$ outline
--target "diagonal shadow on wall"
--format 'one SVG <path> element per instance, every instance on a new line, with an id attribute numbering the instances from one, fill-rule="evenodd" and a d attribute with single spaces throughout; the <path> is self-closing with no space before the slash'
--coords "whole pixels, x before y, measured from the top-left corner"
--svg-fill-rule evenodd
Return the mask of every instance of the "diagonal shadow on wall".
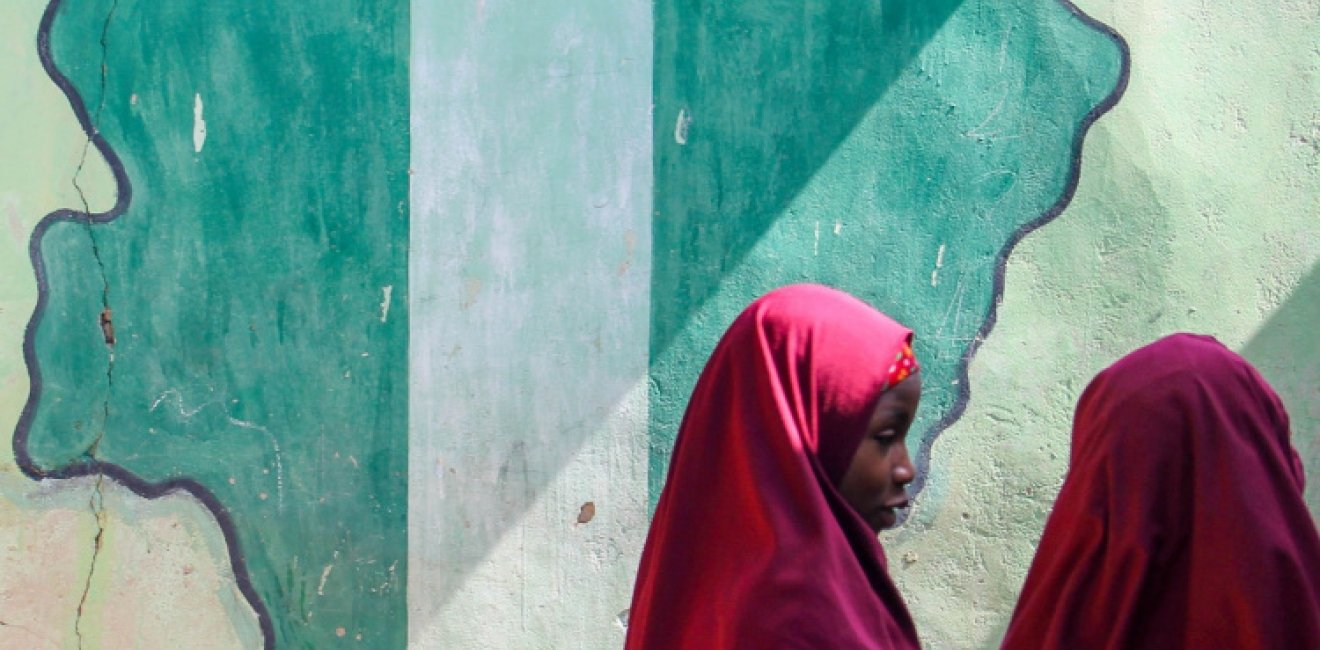
<path id="1" fill-rule="evenodd" d="M 709 293 L 720 277 L 691 262 L 695 253 L 736 263 L 963 0 L 892 0 L 848 6 L 819 3 L 705 3 L 665 0 L 654 7 L 654 62 L 636 71 L 618 63 L 632 57 L 630 35 L 576 49 L 555 42 L 555 34 L 613 34 L 635 23 L 627 4 L 588 12 L 566 8 L 520 9 L 516 16 L 492 5 L 479 17 L 468 6 L 414 11 L 415 26 L 426 25 L 412 63 L 421 78 L 446 80 L 414 99 L 414 133 L 454 134 L 443 139 L 413 138 L 415 185 L 413 208 L 413 383 L 412 428 L 412 475 L 410 620 L 414 641 L 434 638 L 461 645 L 469 610 L 496 611 L 508 603 L 490 594 L 515 593 L 530 603 L 549 598 L 536 584 L 538 568 L 489 571 L 490 564 L 521 562 L 523 548 L 540 558 L 537 568 L 568 564 L 579 536 L 543 518 L 593 499 L 599 512 L 587 532 L 620 525 L 619 539 L 641 539 L 646 521 L 619 521 L 620 499 L 636 499 L 638 516 L 645 512 L 645 491 L 618 494 L 627 462 L 599 459 L 615 477 L 586 477 L 576 458 L 620 453 L 608 440 L 637 440 L 626 433 L 604 434 L 647 374 L 647 290 Z M 629 581 L 636 561 L 629 558 L 619 580 L 597 580 L 589 595 L 546 579 L 586 622 L 598 608 L 595 599 L 610 600 L 610 616 L 628 603 L 613 585 Z M 619 271 L 617 255 L 631 227 L 651 227 L 683 251 L 656 250 L 640 235 L 637 251 L 665 280 Z M 656 202 L 631 211 L 612 199 L 614 185 L 629 178 L 633 150 L 655 173 Z M 694 115 L 691 146 L 673 152 L 678 111 Z M 630 136 L 653 98 L 656 128 L 631 146 Z M 651 323 L 684 323 L 691 303 L 682 302 Z M 748 221 L 723 229 L 723 211 L 736 203 Z M 579 105 L 615 107 L 592 111 L 590 130 L 577 123 Z M 662 215 L 680 209 L 691 218 L 672 223 L 649 214 L 653 208 Z M 551 163 L 527 152 L 552 152 L 573 164 Z M 519 250 L 515 267 L 500 264 L 505 250 Z M 553 72 L 549 82 L 534 75 L 545 65 Z M 534 220 L 500 219 L 535 212 Z"/>
<path id="2" fill-rule="evenodd" d="M 722 329 L 747 302 L 774 286 L 803 281 L 822 282 L 852 292 L 913 328 L 926 379 L 921 414 L 908 443 L 919 463 L 919 491 L 933 438 L 958 416 L 968 397 L 964 365 L 992 324 L 1006 254 L 1023 235 L 1060 214 L 1076 186 L 1082 139 L 1091 123 L 1116 103 L 1126 85 L 1128 57 L 1121 38 L 1067 2 L 885 1 L 860 6 L 714 7 L 674 1 L 657 6 L 654 218 L 650 374 L 651 499 L 656 499 L 689 390 Z"/>
<path id="3" fill-rule="evenodd" d="M 644 456 L 637 428 L 644 411 L 650 218 L 651 3 L 639 0 L 593 0 L 569 3 L 413 3 L 410 248 L 409 643 L 425 647 L 595 647 L 615 643 L 614 617 L 626 604 L 637 539 L 644 529 Z M 578 522 L 580 507 L 593 503 L 589 526 Z"/>
<path id="4" fill-rule="evenodd" d="M 628 463 L 606 457 L 629 431 L 592 435 L 619 425 L 611 420 L 649 369 L 652 496 L 688 391 L 728 313 L 768 282 L 851 276 L 871 302 L 932 319 L 919 343 L 956 351 L 939 364 L 949 379 L 990 304 L 994 260 L 1013 232 L 1051 212 L 1074 174 L 1079 129 L 1117 85 L 1122 59 L 1112 40 L 1056 3 L 888 0 L 856 6 L 770 2 L 757 7 L 665 0 L 655 6 L 653 151 L 655 197 L 649 248 L 643 235 L 636 252 L 651 259 L 649 357 L 636 366 L 629 351 L 645 328 L 631 321 L 648 296 L 610 259 L 635 214 L 612 202 L 613 175 L 629 167 L 630 104 L 633 87 L 609 69 L 629 54 L 559 46 L 552 35 L 583 32 L 582 16 L 568 9 L 511 17 L 492 7 L 477 21 L 466 7 L 428 10 L 426 50 L 414 50 L 414 74 L 438 82 L 414 98 L 414 115 L 413 133 L 441 133 L 434 141 L 414 136 L 413 255 L 413 294 L 411 455 L 413 479 L 436 477 L 410 487 L 410 626 L 453 642 L 470 626 L 464 612 L 492 613 L 515 595 L 532 603 L 539 593 L 527 567 L 552 566 L 575 541 L 539 516 L 561 516 L 590 496 L 600 508 L 593 526 L 610 525 L 617 506 L 588 491 L 626 482 L 615 475 L 593 482 L 573 460 L 612 471 Z M 803 224 L 796 205 L 821 175 L 837 182 L 825 211 L 858 209 L 860 227 L 835 240 L 819 236 L 820 266 L 811 266 L 813 232 L 780 231 Z M 939 283 L 930 275 L 942 237 L 970 231 L 944 262 Z M 787 236 L 791 265 L 758 256 L 764 244 Z M 915 237 L 893 237 L 905 229 L 905 215 L 933 215 Z M 850 156 L 864 175 L 821 170 Z M 580 107 L 606 104 L 626 110 L 593 111 L 582 137 Z M 583 618 L 597 605 L 576 593 L 567 600 Z M 612 34 L 619 28 L 592 11 L 588 27 Z M 884 201 L 909 194 L 925 203 L 896 210 Z M 635 539 L 645 532 L 641 520 L 617 537 Z M 535 75 L 549 60 L 555 73 L 549 82 Z M 751 280 L 734 275 L 747 267 L 766 270 Z M 542 151 L 575 163 L 547 165 Z M 566 596 L 537 605 L 544 616 Z M 466 593 L 496 594 L 470 605 Z M 939 73 L 919 68 L 928 54 Z M 856 207 L 837 197 L 861 195 Z"/>
<path id="5" fill-rule="evenodd" d="M 965 0 L 897 0 L 839 5 L 823 2 L 703 3 L 692 0 L 666 0 L 656 3 L 655 96 L 655 196 L 651 348 L 653 359 L 665 350 L 690 316 L 718 287 L 726 271 L 737 265 L 812 176 Z"/>
<path id="6" fill-rule="evenodd" d="M 1308 479 L 1306 497 L 1313 513 L 1320 513 L 1320 428 L 1320 338 L 1315 325 L 1320 321 L 1320 264 L 1316 264 L 1241 351 L 1242 355 L 1255 365 L 1284 401 L 1291 419 L 1294 446 L 1305 462 Z"/>
<path id="7" fill-rule="evenodd" d="M 701 3 L 690 0 L 668 0 L 656 3 L 654 102 L 654 198 L 650 338 L 650 499 L 657 499 L 664 471 L 689 390 L 717 336 L 738 306 L 714 306 L 715 318 L 703 318 L 701 312 L 798 195 L 965 1 L 961 0 L 886 0 L 868 3 Z M 736 302 L 746 302 L 770 286 L 803 280 L 830 281 L 818 273 L 786 278 L 782 276 L 758 283 L 735 282 Z"/>

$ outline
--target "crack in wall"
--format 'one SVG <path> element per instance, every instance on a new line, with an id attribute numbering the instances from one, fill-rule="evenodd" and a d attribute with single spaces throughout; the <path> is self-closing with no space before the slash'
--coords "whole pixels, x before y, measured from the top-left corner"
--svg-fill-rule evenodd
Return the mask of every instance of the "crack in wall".
<path id="1" fill-rule="evenodd" d="M 103 486 L 105 475 L 96 459 L 96 453 L 104 438 L 110 417 L 110 404 L 113 388 L 115 358 L 114 351 L 115 340 L 113 328 L 109 278 L 93 226 L 94 220 L 88 199 L 79 181 L 82 174 L 95 138 L 99 133 L 100 118 L 106 103 L 109 30 L 120 0 L 112 0 L 102 27 L 99 43 L 101 50 L 100 75 L 97 105 L 90 119 L 91 126 L 71 182 L 78 196 L 85 218 L 83 223 L 97 267 L 102 286 L 99 322 L 108 351 L 106 377 L 106 396 L 102 406 L 102 422 L 95 438 L 84 453 L 88 461 L 98 466 L 93 491 L 87 503 L 96 523 L 92 556 L 77 609 L 74 628 L 78 648 L 82 649 L 84 640 L 82 628 L 84 613 L 89 599 L 106 529 Z"/>
<path id="2" fill-rule="evenodd" d="M 37 50 L 43 69 L 65 95 L 90 141 L 107 163 L 116 183 L 116 197 L 114 206 L 100 214 L 92 215 L 84 195 L 82 214 L 73 209 L 62 209 L 47 215 L 37 226 L 30 241 L 29 254 L 38 285 L 38 299 L 24 337 L 23 353 L 30 380 L 30 391 L 13 438 L 15 458 L 23 474 L 34 480 L 69 479 L 92 476 L 102 479 L 108 476 L 141 498 L 152 499 L 181 490 L 198 499 L 214 518 L 222 533 L 237 588 L 256 616 L 263 640 L 262 647 L 271 650 L 276 647 L 274 624 L 270 611 L 252 583 L 239 543 L 237 530 L 225 506 L 205 487 L 192 478 L 184 476 L 157 483 L 148 482 L 118 465 L 100 460 L 95 456 L 106 427 L 102 426 L 95 441 L 67 464 L 56 468 L 43 468 L 32 459 L 28 444 L 43 389 L 43 382 L 35 342 L 35 332 L 45 316 L 50 287 L 46 278 L 41 243 L 49 228 L 60 222 L 78 223 L 85 221 L 97 261 L 101 262 L 101 252 L 90 228 L 91 224 L 109 222 L 123 215 L 132 199 L 132 184 L 120 159 L 101 135 L 98 127 L 76 87 L 59 69 L 51 52 L 50 34 L 64 0 L 49 0 L 37 34 Z M 115 362 L 108 279 L 101 263 L 102 288 L 101 323 L 109 353 L 106 376 L 108 389 L 103 411 L 108 416 L 110 390 L 113 386 Z M 108 71 L 108 31 L 120 0 L 103 0 L 111 5 L 102 28 L 101 95 L 95 112 L 98 119 L 105 102 Z M 79 180 L 85 156 L 74 175 L 74 187 L 82 194 Z M 93 546 L 94 557 L 100 552 L 100 546 Z"/>
<path id="3" fill-rule="evenodd" d="M 74 631 L 77 638 L 79 650 L 83 647 L 82 623 L 84 610 L 92 588 L 92 583 L 103 542 L 104 535 L 106 528 L 106 513 L 104 507 L 104 495 L 102 489 L 104 474 L 98 474 L 92 495 L 89 499 L 89 508 L 92 512 L 96 521 L 97 531 L 95 536 L 93 553 L 80 600 L 78 605 Z"/>
<path id="4" fill-rule="evenodd" d="M 99 42 L 101 49 L 100 76 L 97 106 L 91 117 L 91 132 L 87 134 L 79 161 L 72 179 L 72 184 L 78 196 L 83 209 L 85 229 L 89 239 L 93 256 L 98 266 L 102 282 L 102 303 L 103 313 L 108 313 L 110 308 L 109 299 L 110 288 L 103 259 L 92 226 L 94 222 L 89 203 L 79 181 L 93 145 L 94 136 L 99 134 L 99 126 L 100 118 L 106 103 L 106 90 L 108 74 L 108 33 L 114 14 L 118 7 L 119 0 L 113 0 L 104 22 Z"/>

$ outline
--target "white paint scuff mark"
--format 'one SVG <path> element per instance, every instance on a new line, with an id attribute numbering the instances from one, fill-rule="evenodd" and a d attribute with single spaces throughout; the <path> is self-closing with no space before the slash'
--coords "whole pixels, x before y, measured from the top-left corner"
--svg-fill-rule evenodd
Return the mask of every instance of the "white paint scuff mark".
<path id="1" fill-rule="evenodd" d="M 206 123 L 203 117 L 204 105 L 199 92 L 195 94 L 194 110 L 193 141 L 195 153 L 201 153 L 207 136 Z"/>
<path id="2" fill-rule="evenodd" d="M 941 244 L 938 250 L 934 269 L 931 275 L 931 286 L 934 287 L 938 285 L 938 274 L 944 263 L 944 256 L 946 249 L 945 245 Z"/>
<path id="3" fill-rule="evenodd" d="M 382 288 L 383 297 L 380 306 L 380 315 L 379 319 L 381 323 L 387 322 L 392 300 L 393 285 L 387 285 Z"/>
<path id="4" fill-rule="evenodd" d="M 324 588 L 328 578 L 334 567 L 334 560 L 337 560 L 338 554 L 337 549 L 333 554 L 331 563 L 325 566 L 321 575 L 317 591 L 317 596 L 324 596 Z"/>
<path id="5" fill-rule="evenodd" d="M 996 136 L 999 132 L 991 133 L 984 131 L 989 125 L 1002 111 L 1007 101 L 1010 91 L 1008 85 L 1003 84 L 1004 91 L 999 101 L 980 124 L 967 131 L 962 134 L 966 137 L 977 139 L 987 138 Z"/>
<path id="6" fill-rule="evenodd" d="M 820 230 L 820 222 L 816 220 L 814 230 L 814 234 L 813 255 L 818 256 L 819 254 Z"/>
<path id="7" fill-rule="evenodd" d="M 204 402 L 197 407 L 192 409 L 186 409 L 182 395 L 177 389 L 171 388 L 160 394 L 152 403 L 149 408 L 149 412 L 155 412 L 160 405 L 168 398 L 173 397 L 176 403 L 178 414 L 184 419 L 190 419 L 206 407 L 221 403 L 215 400 L 208 402 Z"/>
<path id="8" fill-rule="evenodd" d="M 836 221 L 835 226 L 834 224 L 833 234 L 836 236 L 840 235 L 842 227 L 841 221 Z"/>
<path id="9" fill-rule="evenodd" d="M 276 486 L 277 500 L 280 510 L 284 509 L 284 478 L 282 460 L 282 450 L 276 438 L 266 427 L 253 422 L 236 418 L 229 412 L 222 399 L 218 398 L 203 402 L 192 409 L 186 408 L 184 398 L 180 391 L 174 388 L 170 388 L 160 394 L 152 403 L 149 408 L 149 412 L 155 412 L 168 398 L 173 398 L 178 415 L 185 420 L 190 419 L 208 407 L 215 406 L 219 407 L 230 425 L 246 430 L 257 431 L 265 435 L 272 448 L 276 474 Z"/>
<path id="10" fill-rule="evenodd" d="M 276 438 L 266 427 L 244 420 L 239 419 L 226 415 L 228 422 L 234 426 L 245 429 L 258 431 L 265 434 L 273 450 L 273 454 L 276 470 L 277 503 L 280 510 L 284 510 L 284 478 L 282 460 L 282 450 Z"/>
<path id="11" fill-rule="evenodd" d="M 691 115 L 684 109 L 680 109 L 676 121 L 674 132 L 674 138 L 676 143 L 680 145 L 687 145 L 689 127 L 692 121 Z"/>

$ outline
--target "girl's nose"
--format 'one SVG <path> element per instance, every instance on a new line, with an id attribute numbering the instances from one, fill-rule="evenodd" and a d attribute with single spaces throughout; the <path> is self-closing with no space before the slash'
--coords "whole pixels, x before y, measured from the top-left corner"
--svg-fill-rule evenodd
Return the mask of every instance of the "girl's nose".
<path id="1" fill-rule="evenodd" d="M 905 485 L 913 481 L 915 477 L 915 469 L 911 462 L 910 456 L 904 448 L 893 471 L 894 481 L 900 485 Z"/>

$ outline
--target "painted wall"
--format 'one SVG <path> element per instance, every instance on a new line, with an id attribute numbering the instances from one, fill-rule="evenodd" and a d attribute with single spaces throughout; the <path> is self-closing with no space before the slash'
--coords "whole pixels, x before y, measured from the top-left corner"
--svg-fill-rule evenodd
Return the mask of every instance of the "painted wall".
<path id="1" fill-rule="evenodd" d="M 123 541 L 111 525 L 115 501 L 162 498 L 208 524 L 185 538 L 208 556 L 211 596 L 225 607 L 209 616 L 232 622 L 229 640 L 246 645 L 319 648 L 344 637 L 393 648 L 406 640 L 407 304 L 407 296 L 408 10 L 406 3 L 345 2 L 248 4 L 108 1 L 50 2 L 40 23 L 26 19 L 28 47 L 38 46 L 21 74 L 45 73 L 61 123 L 84 133 L 74 152 L 36 170 L 67 191 L 55 205 L 24 205 L 13 241 L 30 250 L 31 268 L 12 275 L 36 301 L 13 310 L 28 326 L 11 337 L 9 350 L 21 351 L 28 381 L 11 445 L 17 470 L 47 490 L 78 489 L 91 523 L 75 538 L 81 583 L 64 596 L 76 606 L 58 626 L 19 624 L 40 633 L 100 646 L 137 643 L 113 613 L 126 607 L 98 582 L 148 566 L 117 563 L 109 549 L 143 533 L 127 522 Z M 170 606 L 169 594 L 141 575 L 145 615 Z M 156 632 L 178 645 L 199 632 L 181 612 L 178 624 Z M 45 147 L 17 124 L 15 156 Z M 186 563 L 169 572 L 195 573 Z"/>
<path id="2" fill-rule="evenodd" d="M 0 12 L 0 428 L 9 444 L 0 444 L 0 647 L 409 647 L 610 648 L 621 644 L 635 566 L 686 397 L 719 333 L 748 300 L 778 284 L 814 279 L 853 291 L 915 328 L 928 388 L 911 448 L 921 461 L 920 497 L 904 526 L 883 536 L 892 566 L 930 648 L 995 647 L 1065 468 L 1071 407 L 1090 375 L 1124 352 L 1175 329 L 1211 332 L 1258 364 L 1292 410 L 1295 442 L 1314 476 L 1320 468 L 1320 148 L 1320 1 L 1209 3 L 1192 0 L 882 0 L 865 4 L 585 0 L 554 4 L 348 0 L 200 5 L 169 0 L 11 0 Z M 1312 481 L 1307 499 L 1320 514 L 1320 482 Z"/>
<path id="3" fill-rule="evenodd" d="M 646 523 L 646 349 L 650 255 L 650 3 L 637 0 L 593 0 L 569 3 L 416 3 L 413 14 L 411 323 L 408 636 L 417 647 L 454 648 L 617 648 Z"/>
<path id="4" fill-rule="evenodd" d="M 972 397 L 965 417 L 939 437 L 932 456 L 930 484 L 907 528 L 885 537 L 899 577 L 927 640 L 934 647 L 993 647 L 1006 622 L 1004 613 L 1019 587 L 1066 464 L 1071 408 L 1090 376 L 1125 352 L 1170 331 L 1191 330 L 1211 333 L 1255 363 L 1280 392 L 1292 416 L 1293 438 L 1311 477 L 1307 494 L 1313 513 L 1320 513 L 1320 358 L 1313 322 L 1320 313 L 1320 111 L 1320 2 L 1214 4 L 1179 0 L 1147 2 L 1088 0 L 1078 5 L 1122 34 L 1132 49 L 1132 79 L 1120 103 L 1098 123 L 1087 138 L 1077 196 L 1059 219 L 1025 239 L 1009 259 L 999 321 L 970 367 Z"/>
<path id="5" fill-rule="evenodd" d="M 997 284 L 997 261 L 1019 237 L 1052 218 L 1077 177 L 1074 153 L 1086 124 L 1116 97 L 1125 64 L 1117 38 L 1080 19 L 1059 3 L 948 0 L 939 2 L 883 2 L 844 8 L 817 2 L 791 12 L 788 3 L 739 4 L 735 9 L 685 2 L 660 3 L 657 10 L 656 131 L 676 134 L 656 143 L 655 269 L 652 284 L 652 494 L 656 494 L 689 391 L 724 328 L 748 302 L 777 285 L 810 280 L 837 286 L 862 297 L 918 332 L 914 349 L 923 361 L 923 407 L 909 444 L 922 456 L 967 395 L 961 368 L 983 331 Z"/>

